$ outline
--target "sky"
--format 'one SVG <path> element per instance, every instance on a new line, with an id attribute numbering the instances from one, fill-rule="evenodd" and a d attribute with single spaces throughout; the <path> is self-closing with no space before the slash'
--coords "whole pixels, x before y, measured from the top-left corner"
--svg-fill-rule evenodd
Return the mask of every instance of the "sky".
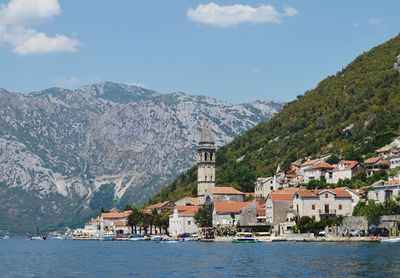
<path id="1" fill-rule="evenodd" d="M 134 84 L 163 93 L 182 92 L 197 95 L 206 95 L 233 103 L 240 103 L 258 100 L 274 100 L 289 101 L 308 90 L 314 88 L 322 79 L 339 71 L 360 54 L 400 33 L 400 1 L 394 0 L 378 1 L 350 0 L 324 1 L 305 0 L 271 1 L 202 1 L 180 0 L 170 1 L 136 0 L 0 0 L 0 87 L 12 92 L 31 92 L 53 87 L 75 88 L 84 85 L 107 81 Z"/>

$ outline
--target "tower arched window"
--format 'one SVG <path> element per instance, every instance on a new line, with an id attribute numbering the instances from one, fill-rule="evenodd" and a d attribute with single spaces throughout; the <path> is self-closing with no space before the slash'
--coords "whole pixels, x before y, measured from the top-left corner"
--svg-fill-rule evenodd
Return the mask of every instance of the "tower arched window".
<path id="1" fill-rule="evenodd" d="M 210 153 L 210 161 L 213 161 L 213 153 Z"/>
<path id="2" fill-rule="evenodd" d="M 204 160 L 207 161 L 208 159 L 208 153 L 207 152 L 203 153 L 205 154 L 205 156 Z"/>

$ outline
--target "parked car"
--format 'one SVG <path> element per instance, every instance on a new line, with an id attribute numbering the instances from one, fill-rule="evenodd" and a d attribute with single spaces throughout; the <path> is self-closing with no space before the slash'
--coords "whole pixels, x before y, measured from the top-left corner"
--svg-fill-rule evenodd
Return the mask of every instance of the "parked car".
<path id="1" fill-rule="evenodd" d="M 322 237 L 326 236 L 326 232 L 325 231 L 321 231 L 318 233 L 319 234 L 317 235 Z"/>
<path id="2" fill-rule="evenodd" d="M 371 227 L 368 231 L 369 235 L 374 236 L 389 236 L 389 230 L 387 228 L 375 227 Z"/>

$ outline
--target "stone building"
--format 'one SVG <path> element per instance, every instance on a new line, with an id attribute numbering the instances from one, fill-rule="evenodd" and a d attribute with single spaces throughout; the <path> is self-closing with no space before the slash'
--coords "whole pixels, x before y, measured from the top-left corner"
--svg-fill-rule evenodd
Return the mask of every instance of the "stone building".
<path id="1" fill-rule="evenodd" d="M 205 119 L 203 126 L 203 130 L 201 136 L 198 148 L 198 199 L 200 204 L 203 204 L 208 201 L 212 201 L 212 190 L 215 186 L 215 168 L 216 160 L 215 153 L 216 151 L 215 142 L 213 138 L 209 120 Z"/>

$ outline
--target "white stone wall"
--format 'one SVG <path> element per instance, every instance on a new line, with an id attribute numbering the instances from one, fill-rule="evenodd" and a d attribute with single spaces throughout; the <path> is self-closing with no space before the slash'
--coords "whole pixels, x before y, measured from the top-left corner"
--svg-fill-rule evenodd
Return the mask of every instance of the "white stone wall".
<path id="1" fill-rule="evenodd" d="M 273 202 L 271 198 L 267 198 L 266 201 L 265 205 L 266 213 L 266 223 L 274 223 L 273 211 L 274 209 Z"/>
<path id="2" fill-rule="evenodd" d="M 385 187 L 386 186 L 380 187 L 376 187 L 369 191 L 367 196 L 369 200 L 373 200 L 380 203 L 384 203 L 386 198 L 386 191 L 388 190 L 392 191 L 392 198 L 396 198 L 396 196 L 399 196 L 400 192 L 400 184 L 399 186 L 395 186 Z"/>
<path id="3" fill-rule="evenodd" d="M 400 167 L 400 157 L 393 157 L 391 158 L 390 159 L 390 169 L 393 169 L 397 167 Z"/>
<path id="4" fill-rule="evenodd" d="M 318 180 L 321 178 L 322 174 L 321 170 L 317 169 L 315 170 L 309 170 L 304 172 L 304 179 L 305 183 L 307 183 L 313 179 Z"/>
<path id="5" fill-rule="evenodd" d="M 336 170 L 332 172 L 332 178 L 329 178 L 329 173 L 326 173 L 325 176 L 327 183 L 336 184 L 340 181 L 339 180 L 351 179 L 352 177 L 352 170 L 350 169 L 346 169 L 342 170 Z"/>
<path id="6" fill-rule="evenodd" d="M 199 229 L 197 225 L 195 224 L 194 219 L 193 217 L 187 216 L 184 217 L 179 215 L 178 211 L 175 210 L 173 214 L 170 216 L 169 221 L 169 232 L 171 236 L 176 236 L 180 234 L 187 233 L 197 233 Z"/>
<path id="7" fill-rule="evenodd" d="M 262 179 L 262 178 L 257 179 L 257 181 L 255 187 L 255 196 L 258 198 L 266 198 L 270 192 L 278 190 L 278 189 L 283 187 L 282 183 L 279 182 L 276 178 L 272 177 Z"/>

